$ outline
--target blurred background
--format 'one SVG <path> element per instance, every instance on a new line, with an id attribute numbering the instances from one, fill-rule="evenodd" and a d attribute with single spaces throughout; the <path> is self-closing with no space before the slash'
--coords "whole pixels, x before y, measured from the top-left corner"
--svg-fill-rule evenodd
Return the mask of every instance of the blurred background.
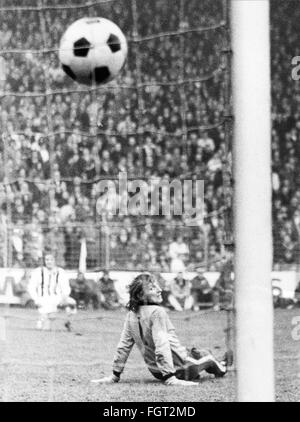
<path id="1" fill-rule="evenodd" d="M 113 0 L 83 4 L 78 0 L 43 0 L 11 1 L 0 0 L 0 93 L 1 97 L 0 110 L 1 137 L 0 142 L 0 267 L 33 268 L 40 264 L 43 247 L 48 246 L 57 251 L 57 264 L 68 269 L 78 269 L 81 239 L 87 240 L 87 269 L 137 270 L 152 269 L 168 272 L 172 266 L 173 252 L 178 243 L 187 245 L 183 260 L 184 269 L 193 270 L 200 265 L 213 272 L 220 269 L 224 240 L 232 238 L 231 204 L 232 184 L 231 176 L 230 45 L 229 23 L 227 17 L 227 1 L 221 0 Z M 299 137 L 300 121 L 299 82 L 291 79 L 291 58 L 299 53 L 300 43 L 297 27 L 300 16 L 300 2 L 271 0 L 272 77 L 272 121 L 274 270 L 296 270 L 299 265 L 300 218 Z M 98 215 L 96 208 L 100 179 L 115 179 L 121 170 L 127 172 L 128 178 L 142 178 L 146 180 L 201 179 L 205 184 L 205 219 L 203 225 L 188 227 L 181 216 Z M 64 74 L 58 61 L 57 51 L 61 35 L 72 22 L 84 16 L 104 16 L 117 23 L 126 35 L 129 45 L 129 54 L 125 67 L 116 81 L 94 90 L 79 86 Z"/>

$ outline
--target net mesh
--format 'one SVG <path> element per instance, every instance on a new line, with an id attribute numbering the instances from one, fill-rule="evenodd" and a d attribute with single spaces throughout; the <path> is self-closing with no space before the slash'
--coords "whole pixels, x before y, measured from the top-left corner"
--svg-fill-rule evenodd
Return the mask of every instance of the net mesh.
<path id="1" fill-rule="evenodd" d="M 132 267 L 131 253 L 136 241 L 143 243 L 141 232 L 149 232 L 146 240 L 158 247 L 152 262 L 141 257 L 137 263 L 139 268 L 148 268 L 153 266 L 170 267 L 170 260 L 164 251 L 179 231 L 184 234 L 185 242 L 193 247 L 202 239 L 198 258 L 192 253 L 188 262 L 192 268 L 205 259 L 208 268 L 218 260 L 226 227 L 223 209 L 228 208 L 229 187 L 225 193 L 223 185 L 225 165 L 230 157 L 229 145 L 230 132 L 225 128 L 230 119 L 228 83 L 228 29 L 226 2 L 189 2 L 182 0 L 160 2 L 131 0 L 88 2 L 49 2 L 43 1 L 1 3 L 2 31 L 6 36 L 2 39 L 1 58 L 5 72 L 1 87 L 2 161 L 1 189 L 2 195 L 2 216 L 7 220 L 3 230 L 6 234 L 6 250 L 2 255 L 3 266 L 35 266 L 40 258 L 33 251 L 47 244 L 50 237 L 59 255 L 59 261 L 69 268 L 77 268 L 80 237 L 89 235 L 88 256 L 95 255 L 88 264 L 90 269 L 107 265 L 111 268 L 127 269 Z M 146 181 L 153 177 L 209 179 L 206 188 L 206 228 L 196 227 L 192 230 L 186 229 L 183 219 L 158 216 L 154 218 L 109 216 L 105 219 L 95 211 L 100 179 L 115 179 L 121 170 L 131 179 L 143 177 Z M 102 16 L 117 22 L 125 34 L 129 44 L 129 55 L 124 69 L 115 81 L 105 86 L 88 88 L 76 84 L 61 71 L 57 51 L 61 36 L 69 24 L 82 16 Z M 114 252 L 114 234 L 121 245 L 120 251 Z M 171 232 L 164 242 L 161 233 L 165 231 Z M 102 236 L 108 225 L 111 236 Z M 111 263 L 107 256 L 108 250 L 113 258 Z M 164 257 L 162 264 L 159 259 L 160 254 Z"/>
<path id="2" fill-rule="evenodd" d="M 78 268 L 81 239 L 87 239 L 87 269 L 101 268 L 170 271 L 169 245 L 180 234 L 189 248 L 187 269 L 194 270 L 197 265 L 205 265 L 208 270 L 219 270 L 224 235 L 230 234 L 230 216 L 226 215 L 231 206 L 231 169 L 229 141 L 231 137 L 229 35 L 226 0 L 191 0 L 110 0 L 83 2 L 79 0 L 17 0 L 0 0 L 0 67 L 1 71 L 0 92 L 1 101 L 0 178 L 1 211 L 0 238 L 0 265 L 12 268 L 32 268 L 40 263 L 44 246 L 48 246 L 57 251 L 57 264 L 69 269 Z M 102 179 L 116 180 L 120 172 L 126 172 L 129 180 L 138 178 L 148 181 L 154 177 L 169 180 L 179 177 L 205 179 L 205 225 L 189 228 L 180 216 L 155 216 L 98 214 L 96 204 Z M 57 54 L 60 38 L 69 24 L 84 16 L 101 16 L 116 22 L 124 32 L 129 44 L 129 52 L 125 67 L 117 79 L 106 86 L 87 88 L 76 84 L 62 72 Z M 109 369 L 111 351 L 104 348 L 108 334 L 102 326 L 88 362 L 83 358 L 79 361 L 73 360 L 69 349 L 64 351 L 64 360 L 57 360 L 61 346 L 59 334 L 55 330 L 47 337 L 48 351 L 46 360 L 40 360 L 40 346 L 36 345 L 35 354 L 30 361 L 18 358 L 14 353 L 14 330 L 28 331 L 37 318 L 7 310 L 1 316 L 1 332 L 3 384 L 2 399 L 7 401 L 14 397 L 11 378 L 13 370 L 20 375 L 30 376 L 37 366 L 41 376 L 48 379 L 47 387 L 40 390 L 38 399 L 53 401 L 58 398 L 59 388 L 58 378 L 65 375 L 68 366 L 80 370 Z M 224 315 L 217 324 L 221 339 L 230 348 L 232 323 Z M 76 325 L 110 319 L 109 315 L 78 316 Z M 189 325 L 193 316 L 178 319 L 182 328 L 194 336 Z M 34 338 L 25 336 L 23 346 L 25 355 L 33 347 Z M 119 319 L 114 315 L 110 323 L 120 325 Z M 135 371 L 139 367 L 132 361 L 128 368 Z M 110 326 L 109 335 L 116 335 L 114 327 Z M 95 329 L 95 325 L 89 325 L 88 330 Z"/>
<path id="3" fill-rule="evenodd" d="M 232 241 L 232 223 L 231 208 L 232 186 L 231 166 L 230 41 L 227 0 L 108 0 L 83 2 L 79 0 L 0 0 L 0 122 L 2 135 L 0 141 L 0 267 L 17 268 L 32 268 L 40 264 L 43 247 L 48 246 L 57 251 L 57 264 L 69 269 L 78 269 L 81 239 L 87 240 L 87 269 L 137 270 L 152 269 L 169 272 L 171 263 L 168 247 L 180 233 L 189 249 L 186 269 L 193 271 L 199 264 L 212 271 L 220 269 L 223 241 Z M 35 332 L 36 311 L 1 307 L 0 321 L 1 377 L 0 394 L 2 400 L 77 400 L 79 392 L 81 400 L 99 399 L 99 391 L 93 392 L 85 381 L 106 374 L 110 370 L 112 349 L 115 345 L 124 319 L 111 313 L 81 313 L 75 318 L 76 336 L 66 339 L 61 331 L 63 320 L 59 313 L 52 332 L 39 334 Z M 96 206 L 102 179 L 117 181 L 119 172 L 126 172 L 129 180 L 159 178 L 196 178 L 205 180 L 205 217 L 203 226 L 188 227 L 180 216 L 100 215 Z M 70 23 L 84 16 L 101 16 L 116 22 L 124 32 L 129 44 L 128 58 L 124 69 L 116 80 L 105 86 L 87 88 L 76 84 L 61 71 L 57 53 L 61 36 Z M 215 313 L 210 310 L 199 313 L 170 315 L 186 342 L 200 338 L 203 343 L 215 345 L 215 349 L 233 349 L 233 313 L 227 312 Z M 275 269 L 299 268 L 299 221 L 287 222 L 284 206 L 273 227 Z M 299 368 L 299 351 L 290 340 L 287 320 L 279 322 L 280 344 L 290 344 L 288 349 L 280 349 L 275 358 L 280 365 L 277 380 L 293 401 L 297 396 L 295 363 Z M 135 354 L 127 366 L 129 374 L 143 374 L 144 367 Z M 280 53 L 280 39 L 284 38 L 275 27 L 273 68 Z M 228 383 L 222 398 L 234 398 Z M 291 320 L 294 331 L 298 333 L 298 318 Z M 280 84 L 277 79 L 272 87 L 275 95 Z M 75 391 L 71 382 L 75 380 L 80 389 Z M 126 382 L 122 395 L 128 397 Z M 144 147 L 146 143 L 153 154 L 148 154 Z M 286 381 L 285 373 L 294 374 Z M 114 393 L 108 399 L 116 400 Z M 286 106 L 280 99 L 276 103 Z M 289 64 L 288 58 L 281 63 Z"/>

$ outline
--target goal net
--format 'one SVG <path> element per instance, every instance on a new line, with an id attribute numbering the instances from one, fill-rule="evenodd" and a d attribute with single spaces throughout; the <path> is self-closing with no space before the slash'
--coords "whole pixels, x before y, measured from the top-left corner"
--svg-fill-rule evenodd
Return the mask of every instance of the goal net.
<path id="1" fill-rule="evenodd" d="M 1 0 L 0 5 L 0 122 L 2 135 L 0 141 L 0 266 L 12 271 L 33 268 L 40 264 L 43 249 L 49 246 L 57 252 L 57 264 L 69 270 L 78 270 L 82 238 L 86 243 L 86 265 L 88 270 L 147 270 L 165 273 L 184 271 L 193 274 L 199 266 L 210 272 L 218 272 L 223 262 L 224 241 L 232 242 L 231 205 L 231 120 L 230 97 L 230 44 L 227 0 L 108 0 L 83 2 L 79 0 Z M 23 346 L 28 354 L 32 348 L 41 376 L 48 372 L 49 388 L 45 386 L 43 399 L 55 400 L 64 390 L 55 381 L 61 376 L 67 383 L 68 374 L 91 375 L 94 370 L 107 371 L 110 358 L 120 324 L 117 317 L 106 316 L 108 323 L 100 330 L 93 325 L 99 317 L 78 317 L 79 335 L 86 330 L 93 353 L 85 356 L 80 335 L 74 341 L 76 362 L 69 351 L 60 345 L 61 336 L 54 330 L 47 339 L 49 347 L 44 355 L 43 344 L 36 345 L 36 338 L 25 330 L 34 325 L 34 313 L 13 315 L 6 309 L 2 334 L 6 386 L 2 392 L 5 400 L 19 397 L 21 388 L 12 389 L 12 367 L 25 377 L 27 372 L 34 374 L 33 360 L 20 359 L 22 346 L 11 333 L 22 332 Z M 128 41 L 129 51 L 125 66 L 117 79 L 106 85 L 87 87 L 77 84 L 64 74 L 58 60 L 58 46 L 62 34 L 71 23 L 84 16 L 98 16 L 110 19 L 122 29 Z M 141 192 L 138 204 L 126 214 L 99 207 L 102 182 L 109 180 L 114 183 L 119 201 L 120 174 L 125 174 L 129 185 L 140 179 L 149 187 L 153 183 L 204 180 L 204 203 L 201 218 L 188 225 L 186 216 L 175 212 L 177 203 L 184 198 L 171 195 L 168 211 L 162 216 L 162 196 L 159 197 L 157 213 L 143 212 L 142 203 L 150 204 L 151 191 Z M 220 349 L 231 339 L 223 332 L 232 328 L 223 314 L 220 318 L 213 316 L 206 324 L 215 334 L 204 330 L 205 340 Z M 198 337 L 196 314 L 180 318 L 179 324 L 187 342 Z M 174 258 L 169 247 L 179 239 L 187 247 L 182 257 Z M 38 399 L 38 393 L 34 389 L 27 394 Z M 190 208 L 194 206 L 196 198 L 192 191 Z M 58 358 L 65 353 L 63 362 Z"/>

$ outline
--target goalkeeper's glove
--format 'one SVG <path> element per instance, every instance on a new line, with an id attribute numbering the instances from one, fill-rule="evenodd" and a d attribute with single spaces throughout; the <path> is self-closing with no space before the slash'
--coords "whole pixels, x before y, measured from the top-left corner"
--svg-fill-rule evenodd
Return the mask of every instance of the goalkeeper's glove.
<path id="1" fill-rule="evenodd" d="M 120 378 L 121 377 L 114 375 L 116 374 L 112 374 L 112 375 L 104 377 L 100 379 L 97 379 L 91 380 L 92 383 L 97 384 L 111 384 L 119 382 Z"/>
<path id="2" fill-rule="evenodd" d="M 164 384 L 170 386 L 195 386 L 199 384 L 196 382 L 183 380 L 179 379 L 174 376 L 173 376 L 165 380 Z"/>

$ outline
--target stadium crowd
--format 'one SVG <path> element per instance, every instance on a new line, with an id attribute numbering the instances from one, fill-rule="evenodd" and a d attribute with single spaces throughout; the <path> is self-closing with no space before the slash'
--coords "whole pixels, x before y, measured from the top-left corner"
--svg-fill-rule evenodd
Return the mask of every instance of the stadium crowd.
<path id="1" fill-rule="evenodd" d="M 63 1 L 64 9 L 55 9 L 62 1 L 44 2 L 45 11 L 31 10 L 29 5 L 27 10 L 2 11 L 0 21 L 1 56 L 0 60 L 2 101 L 0 106 L 1 124 L 4 129 L 0 145 L 0 198 L 1 203 L 0 246 L 0 265 L 4 264 L 7 246 L 12 249 L 12 267 L 35 267 L 40 261 L 43 247 L 47 245 L 59 251 L 57 264 L 67 268 L 77 268 L 82 236 L 87 240 L 87 268 L 101 267 L 107 258 L 111 269 L 140 269 L 155 268 L 161 271 L 169 271 L 173 264 L 178 272 L 181 267 L 194 269 L 205 262 L 208 270 L 219 270 L 225 225 L 222 209 L 224 205 L 223 174 L 231 163 L 231 154 L 227 152 L 223 116 L 225 109 L 225 72 L 222 51 L 224 38 L 222 1 L 145 0 L 134 8 L 131 0 L 105 2 L 85 9 L 72 7 L 79 2 L 73 0 Z M 273 133 L 272 140 L 273 162 L 273 182 L 274 260 L 281 266 L 299 264 L 300 202 L 300 180 L 297 172 L 299 156 L 299 83 L 290 79 L 290 60 L 300 44 L 293 26 L 298 24 L 299 17 L 289 2 L 275 2 L 272 6 L 272 44 Z M 70 23 L 85 15 L 107 17 L 119 25 L 129 41 L 129 55 L 126 65 L 117 81 L 94 91 L 77 85 L 61 71 L 56 49 L 63 33 Z M 202 179 L 205 183 L 204 224 L 189 228 L 182 216 L 142 216 L 137 213 L 128 216 L 98 215 L 96 206 L 100 191 L 99 180 L 115 177 L 121 172 L 126 172 L 128 178 L 141 178 L 145 180 Z M 221 24 L 220 28 L 196 32 L 190 30 Z M 7 239 L 6 225 L 11 221 L 13 227 Z M 281 22 L 275 25 L 280 16 Z"/>

